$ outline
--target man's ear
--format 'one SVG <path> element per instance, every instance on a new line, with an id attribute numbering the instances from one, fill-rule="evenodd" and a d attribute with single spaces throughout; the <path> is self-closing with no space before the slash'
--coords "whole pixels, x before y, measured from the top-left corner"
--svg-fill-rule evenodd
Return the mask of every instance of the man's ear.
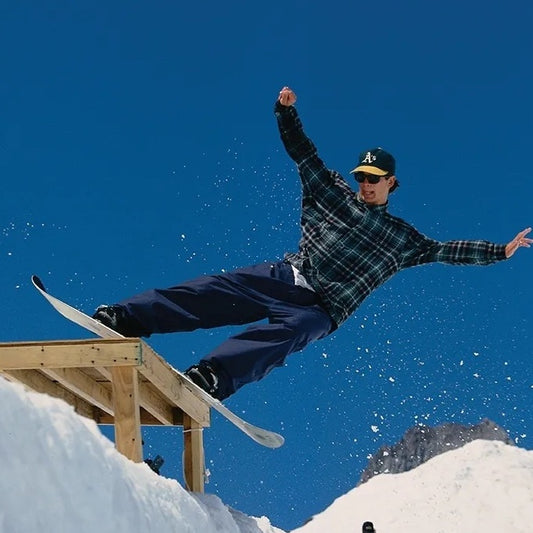
<path id="1" fill-rule="evenodd" d="M 393 187 L 396 181 L 396 176 L 394 175 L 390 177 L 389 178 L 387 181 L 389 185 L 389 190 Z"/>

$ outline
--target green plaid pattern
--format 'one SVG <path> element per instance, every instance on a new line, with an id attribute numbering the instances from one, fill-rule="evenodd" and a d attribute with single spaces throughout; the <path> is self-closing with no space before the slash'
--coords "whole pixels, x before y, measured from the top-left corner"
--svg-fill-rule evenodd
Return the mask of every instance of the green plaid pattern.
<path id="1" fill-rule="evenodd" d="M 296 163 L 302 183 L 302 206 L 301 223 L 302 233 L 298 253 L 286 253 L 285 258 L 303 274 L 308 282 L 320 296 L 327 311 L 338 326 L 347 319 L 369 294 L 397 272 L 406 268 L 432 262 L 438 262 L 456 265 L 486 265 L 505 259 L 505 246 L 481 240 L 461 240 L 441 242 L 426 237 L 405 221 L 388 213 L 386 205 L 376 206 L 367 205 L 347 183 L 338 172 L 328 169 L 319 157 L 315 146 L 305 134 L 295 107 L 285 107 L 277 102 L 275 110 L 282 141 L 289 155 Z"/>

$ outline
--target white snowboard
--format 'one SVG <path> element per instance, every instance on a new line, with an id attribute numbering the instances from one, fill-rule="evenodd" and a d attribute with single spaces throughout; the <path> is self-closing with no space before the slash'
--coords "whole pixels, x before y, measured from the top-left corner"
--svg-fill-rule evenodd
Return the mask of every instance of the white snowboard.
<path id="1" fill-rule="evenodd" d="M 214 398 L 194 383 L 185 375 L 177 370 L 172 369 L 178 374 L 189 382 L 195 389 L 205 402 L 221 414 L 252 439 L 263 446 L 271 448 L 277 448 L 283 445 L 285 439 L 281 435 L 255 426 L 243 420 L 227 408 L 218 400 Z M 31 279 L 33 284 L 42 295 L 54 308 L 58 312 L 64 317 L 97 335 L 103 338 L 124 338 L 124 336 L 75 308 L 69 305 L 48 293 L 40 279 L 34 274 Z"/>

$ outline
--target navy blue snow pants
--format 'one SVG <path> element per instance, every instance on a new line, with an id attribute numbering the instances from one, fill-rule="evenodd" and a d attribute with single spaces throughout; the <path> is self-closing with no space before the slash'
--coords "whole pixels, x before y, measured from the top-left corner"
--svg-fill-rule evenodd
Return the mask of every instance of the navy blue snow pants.
<path id="1" fill-rule="evenodd" d="M 261 379 L 277 366 L 281 366 L 288 354 L 301 350 L 308 344 L 325 336 L 335 329 L 335 324 L 321 304 L 319 296 L 314 292 L 294 284 L 294 276 L 290 263 L 282 261 L 274 263 L 265 263 L 214 276 L 204 276 L 167 289 L 156 289 L 145 292 L 119 303 L 142 327 L 142 336 L 158 333 L 191 331 L 201 328 L 212 328 L 221 326 L 246 324 L 266 319 L 268 321 L 252 325 L 242 332 L 230 338 L 202 359 L 214 365 L 219 374 L 220 398 L 227 397 L 244 385 Z"/>

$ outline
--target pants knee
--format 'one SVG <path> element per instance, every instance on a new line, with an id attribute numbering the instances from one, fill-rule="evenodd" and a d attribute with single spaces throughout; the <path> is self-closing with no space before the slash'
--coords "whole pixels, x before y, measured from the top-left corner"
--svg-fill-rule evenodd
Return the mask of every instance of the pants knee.
<path id="1" fill-rule="evenodd" d="M 323 311 L 314 309 L 304 313 L 302 313 L 285 322 L 288 331 L 290 331 L 295 344 L 295 351 L 303 349 L 307 345 L 328 335 L 334 328 L 334 324 L 330 317 Z"/>

